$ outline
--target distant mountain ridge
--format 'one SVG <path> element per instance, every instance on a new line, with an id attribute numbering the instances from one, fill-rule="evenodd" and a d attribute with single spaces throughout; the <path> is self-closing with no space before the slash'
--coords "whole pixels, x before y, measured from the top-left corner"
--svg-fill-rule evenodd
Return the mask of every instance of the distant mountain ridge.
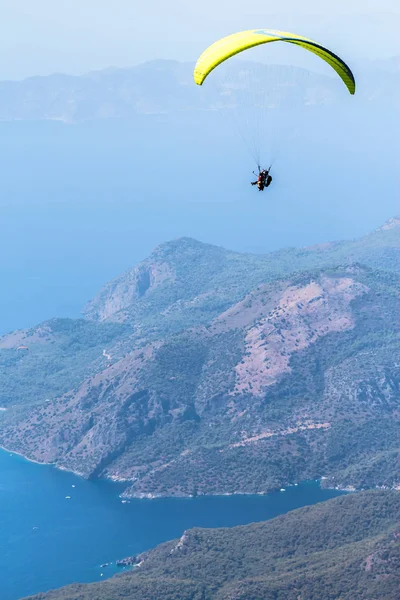
<path id="1" fill-rule="evenodd" d="M 385 59 L 379 59 L 366 61 L 362 61 L 361 65 L 365 68 L 373 68 L 377 70 L 382 70 L 387 71 L 393 73 L 400 73 L 400 55 L 396 55 L 392 57 Z"/>
<path id="2" fill-rule="evenodd" d="M 0 82 L 0 121 L 27 120 L 53 120 L 72 123 L 95 119 L 126 118 L 147 114 L 163 114 L 173 112 L 206 110 L 230 106 L 238 100 L 240 89 L 231 86 L 229 97 L 221 96 L 213 85 L 200 90 L 192 81 L 193 64 L 164 60 L 157 60 L 131 68 L 124 69 L 110 68 L 77 76 L 58 74 L 41 77 L 32 77 L 18 82 L 8 81 Z M 287 66 L 265 65 L 243 61 L 225 67 L 233 73 L 240 70 L 258 71 L 258 77 L 269 85 L 275 85 L 278 71 L 291 82 L 290 89 L 276 88 L 272 97 L 284 105 L 286 96 L 293 93 L 293 85 L 298 89 L 298 106 L 309 105 L 317 106 L 334 103 L 342 96 L 341 82 L 332 77 L 310 72 L 305 79 L 303 69 Z M 366 101 L 386 103 L 391 100 L 399 85 L 398 70 L 393 70 L 391 61 L 386 70 L 384 64 L 378 65 L 379 77 L 379 87 L 375 86 L 376 71 L 371 70 L 372 76 L 368 77 L 369 67 L 365 67 L 366 71 L 362 76 L 362 84 L 357 94 Z M 216 81 L 221 76 L 217 72 Z"/>
<path id="3" fill-rule="evenodd" d="M 288 248 L 265 255 L 244 254 L 230 251 L 188 238 L 182 238 L 160 245 L 149 258 L 105 286 L 98 296 L 93 299 L 84 309 L 84 314 L 87 318 L 101 321 L 106 320 L 124 322 L 129 320 L 129 311 L 141 312 L 146 309 L 150 294 L 158 295 L 159 286 L 171 288 L 171 292 L 178 299 L 182 318 L 182 299 L 191 300 L 195 298 L 197 308 L 203 300 L 209 308 L 210 300 L 208 295 L 200 296 L 208 286 L 212 289 L 218 288 L 219 293 L 217 312 L 221 305 L 221 295 L 227 294 L 226 307 L 261 282 L 269 281 L 307 269 L 328 267 L 332 265 L 360 263 L 376 268 L 384 266 L 388 269 L 396 271 L 399 265 L 399 235 L 400 217 L 393 217 L 373 233 L 351 242 L 334 242 L 300 249 Z M 192 264 L 192 270 L 188 272 L 180 267 L 180 262 Z M 163 321 L 168 320 L 168 315 L 163 314 Z M 194 288 L 188 285 L 188 276 Z M 234 289 L 237 296 L 231 297 Z"/>

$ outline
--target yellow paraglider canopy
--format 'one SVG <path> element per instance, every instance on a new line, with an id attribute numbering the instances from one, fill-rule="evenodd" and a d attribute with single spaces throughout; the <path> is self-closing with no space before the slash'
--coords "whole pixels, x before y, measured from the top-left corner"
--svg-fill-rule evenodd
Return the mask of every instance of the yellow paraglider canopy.
<path id="1" fill-rule="evenodd" d="M 309 39 L 295 34 L 273 30 L 265 29 L 254 29 L 233 34 L 221 39 L 210 46 L 206 49 L 197 61 L 194 72 L 194 80 L 196 84 L 202 85 L 207 76 L 220 64 L 231 57 L 243 51 L 259 45 L 271 42 L 282 41 L 298 45 L 317 55 L 330 65 L 342 79 L 351 94 L 355 94 L 356 86 L 354 77 L 352 71 L 342 59 L 326 48 Z"/>

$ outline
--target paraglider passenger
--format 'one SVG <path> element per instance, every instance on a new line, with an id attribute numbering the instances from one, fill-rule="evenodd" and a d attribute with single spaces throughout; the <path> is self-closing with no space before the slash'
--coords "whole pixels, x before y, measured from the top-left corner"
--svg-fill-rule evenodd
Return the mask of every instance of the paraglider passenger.
<path id="1" fill-rule="evenodd" d="M 270 183 L 272 182 L 272 178 L 269 174 L 269 170 L 261 169 L 259 173 L 257 181 L 251 182 L 251 185 L 257 185 L 259 191 L 263 191 L 265 187 L 269 187 Z"/>

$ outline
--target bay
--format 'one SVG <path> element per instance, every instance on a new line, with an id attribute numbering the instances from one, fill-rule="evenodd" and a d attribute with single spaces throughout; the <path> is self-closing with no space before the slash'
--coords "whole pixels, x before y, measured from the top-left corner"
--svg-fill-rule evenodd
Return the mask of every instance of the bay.
<path id="1" fill-rule="evenodd" d="M 238 525 L 269 519 L 299 507 L 316 503 L 336 496 L 341 493 L 333 490 L 322 490 L 315 481 L 288 487 L 286 491 L 261 496 L 245 495 L 176 499 L 134 500 L 124 503 L 119 496 L 124 489 L 123 485 L 105 481 L 86 481 L 70 473 L 60 471 L 50 466 L 31 463 L 16 455 L 0 451 L 0 548 L 1 600 L 16 600 L 25 596 L 55 588 L 71 583 L 98 581 L 120 571 L 115 565 L 116 560 L 142 552 L 168 540 L 180 537 L 185 530 L 192 527 L 221 527 Z M 114 563 L 102 569 L 103 563 Z"/>

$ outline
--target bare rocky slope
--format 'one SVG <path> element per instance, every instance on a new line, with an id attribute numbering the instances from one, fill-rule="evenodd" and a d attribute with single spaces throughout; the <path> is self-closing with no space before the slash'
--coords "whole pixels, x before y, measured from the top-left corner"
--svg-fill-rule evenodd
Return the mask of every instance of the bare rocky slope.
<path id="1" fill-rule="evenodd" d="M 399 219 L 393 219 L 378 230 L 359 240 L 302 249 L 289 249 L 263 256 L 243 255 L 185 238 L 163 244 L 144 262 L 107 285 L 85 309 L 85 320 L 52 320 L 37 327 L 0 338 L 0 407 L 0 445 L 41 462 L 49 462 L 91 478 L 104 477 L 127 481 L 127 496 L 186 495 L 267 491 L 303 479 L 325 477 L 324 485 L 347 487 L 399 486 L 399 458 L 400 358 L 399 347 Z"/>

